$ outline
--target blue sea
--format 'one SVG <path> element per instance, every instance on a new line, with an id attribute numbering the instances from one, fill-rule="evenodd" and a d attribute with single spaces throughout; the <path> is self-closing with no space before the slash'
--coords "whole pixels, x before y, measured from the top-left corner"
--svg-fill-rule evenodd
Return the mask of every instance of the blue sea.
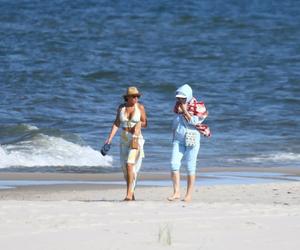
<path id="1" fill-rule="evenodd" d="M 171 146 L 171 125 L 173 117 L 174 94 L 176 89 L 183 84 L 190 84 L 197 99 L 204 101 L 210 114 L 205 123 L 211 127 L 212 137 L 201 139 L 201 147 L 198 159 L 198 170 L 202 167 L 300 167 L 300 3 L 294 0 L 278 1 L 274 0 L 254 1 L 239 0 L 225 1 L 196 0 L 180 1 L 161 1 L 55 0 L 51 1 L 41 0 L 0 0 L 0 171 L 101 172 L 121 171 L 119 165 L 119 133 L 114 139 L 109 156 L 103 157 L 99 151 L 109 132 L 118 106 L 123 100 L 122 96 L 128 86 L 136 85 L 143 94 L 140 100 L 145 106 L 148 117 L 148 128 L 143 131 L 146 141 L 143 171 L 168 171 L 170 166 Z"/>

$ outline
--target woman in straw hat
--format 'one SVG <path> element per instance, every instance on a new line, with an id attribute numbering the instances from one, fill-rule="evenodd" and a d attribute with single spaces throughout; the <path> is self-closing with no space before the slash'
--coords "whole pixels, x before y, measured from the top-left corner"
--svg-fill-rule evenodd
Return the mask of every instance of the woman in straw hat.
<path id="1" fill-rule="evenodd" d="M 117 111 L 117 114 L 110 133 L 105 143 L 110 144 L 118 129 L 121 125 L 122 129 L 120 144 L 120 159 L 124 175 L 127 185 L 127 191 L 126 196 L 124 200 L 129 201 L 135 200 L 134 193 L 135 188 L 136 184 L 137 175 L 141 166 L 144 155 L 143 147 L 144 143 L 144 140 L 141 132 L 141 128 L 145 128 L 147 125 L 147 119 L 145 110 L 142 104 L 138 103 L 138 99 L 141 95 L 136 87 L 128 87 L 127 92 L 123 95 L 125 103 L 120 105 Z"/>

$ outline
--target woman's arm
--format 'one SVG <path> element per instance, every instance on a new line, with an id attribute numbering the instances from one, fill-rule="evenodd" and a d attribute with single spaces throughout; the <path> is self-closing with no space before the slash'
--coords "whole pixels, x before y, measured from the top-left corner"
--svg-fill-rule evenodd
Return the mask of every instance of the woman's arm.
<path id="1" fill-rule="evenodd" d="M 192 114 L 191 116 L 187 110 L 187 104 L 182 104 L 182 102 L 179 106 L 179 110 L 183 113 L 182 114 L 187 121 L 190 122 L 192 118 Z"/>
<path id="2" fill-rule="evenodd" d="M 140 105 L 138 106 L 140 110 L 141 114 L 141 118 L 140 122 L 137 123 L 133 128 L 132 133 L 137 136 L 139 136 L 141 132 L 141 128 L 143 127 L 143 128 L 147 127 L 147 119 L 145 110 L 143 105 L 142 104 L 138 104 Z"/>
<path id="3" fill-rule="evenodd" d="M 187 110 L 187 105 L 183 104 L 182 103 L 180 107 L 182 111 L 182 114 L 189 124 L 194 125 L 194 126 L 198 124 L 203 122 L 205 118 L 201 119 L 197 116 L 195 115 L 191 115 Z"/>
<path id="4" fill-rule="evenodd" d="M 146 128 L 147 126 L 147 117 L 144 106 L 141 104 L 139 104 L 139 106 L 141 113 L 141 126 L 142 128 Z"/>
<path id="5" fill-rule="evenodd" d="M 110 145 L 113 138 L 117 132 L 120 125 L 120 115 L 121 105 L 118 109 L 116 117 L 111 129 L 111 131 L 106 141 L 104 142 Z"/>

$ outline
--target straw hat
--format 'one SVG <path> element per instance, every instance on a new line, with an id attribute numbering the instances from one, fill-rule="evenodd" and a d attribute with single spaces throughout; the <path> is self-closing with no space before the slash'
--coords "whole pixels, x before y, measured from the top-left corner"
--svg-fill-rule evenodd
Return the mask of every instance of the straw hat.
<path id="1" fill-rule="evenodd" d="M 132 86 L 133 87 L 128 87 L 128 88 L 126 92 L 123 96 L 123 97 L 132 96 L 139 96 L 140 98 L 141 94 L 140 93 L 136 87 Z"/>

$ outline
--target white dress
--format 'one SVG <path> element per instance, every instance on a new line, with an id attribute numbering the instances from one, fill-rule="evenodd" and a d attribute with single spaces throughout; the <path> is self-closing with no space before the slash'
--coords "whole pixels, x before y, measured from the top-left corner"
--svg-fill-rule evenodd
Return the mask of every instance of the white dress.
<path id="1" fill-rule="evenodd" d="M 138 138 L 139 149 L 131 149 L 130 143 L 134 135 L 124 129 L 121 134 L 120 145 L 120 158 L 122 169 L 124 174 L 124 178 L 127 179 L 127 164 L 133 164 L 134 168 L 134 179 L 132 187 L 132 193 L 134 190 L 136 185 L 137 175 L 140 169 L 142 162 L 143 157 L 144 159 L 144 152 L 143 147 L 145 142 L 141 133 Z M 137 103 L 135 104 L 134 113 L 130 121 L 126 115 L 126 108 L 123 106 L 120 112 L 120 116 L 121 126 L 124 128 L 132 128 L 140 121 L 141 117 L 141 113 Z"/>

